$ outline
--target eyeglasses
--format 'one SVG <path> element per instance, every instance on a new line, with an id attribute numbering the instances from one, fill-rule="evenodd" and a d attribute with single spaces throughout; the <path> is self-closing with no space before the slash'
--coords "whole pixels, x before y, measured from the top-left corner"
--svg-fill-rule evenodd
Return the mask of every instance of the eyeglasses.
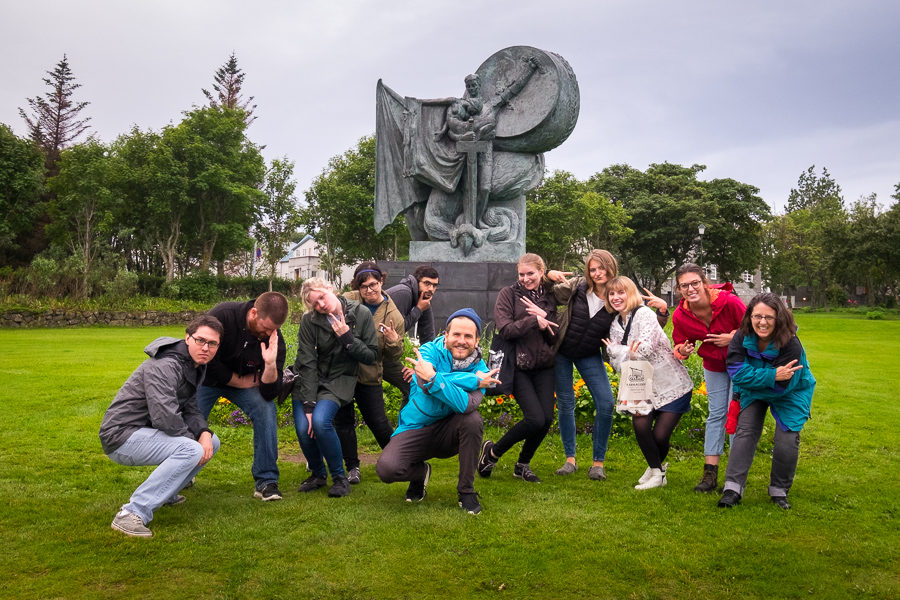
<path id="1" fill-rule="evenodd" d="M 193 339 L 196 344 L 202 347 L 207 345 L 209 349 L 214 350 L 219 347 L 220 343 L 216 341 L 207 340 L 203 338 L 197 337 L 191 334 L 188 334 L 191 339 Z"/>
<path id="2" fill-rule="evenodd" d="M 702 280 L 698 279 L 690 282 L 679 284 L 678 287 L 680 290 L 685 291 L 691 288 L 698 289 L 702 284 Z"/>
<path id="3" fill-rule="evenodd" d="M 758 323 L 764 321 L 767 323 L 774 323 L 777 317 L 769 315 L 751 314 L 751 320 Z"/>
<path id="4" fill-rule="evenodd" d="M 381 285 L 381 281 L 374 281 L 374 282 L 367 284 L 360 285 L 360 289 L 363 290 L 373 290 L 377 288 L 377 287 Z"/>

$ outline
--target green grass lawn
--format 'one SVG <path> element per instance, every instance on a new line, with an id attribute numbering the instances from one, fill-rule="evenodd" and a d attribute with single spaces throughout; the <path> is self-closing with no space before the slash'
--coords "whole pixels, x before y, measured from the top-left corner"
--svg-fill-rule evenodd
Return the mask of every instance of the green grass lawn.
<path id="1" fill-rule="evenodd" d="M 252 498 L 250 428 L 217 428 L 223 446 L 181 505 L 159 509 L 152 524 L 154 539 L 131 539 L 109 528 L 114 513 L 151 469 L 119 467 L 104 456 L 96 434 L 103 414 L 119 386 L 142 359 L 144 344 L 161 334 L 178 334 L 179 328 L 143 329 L 0 330 L 0 482 L 1 598 L 542 598 L 900 598 L 900 537 L 898 533 L 900 410 L 894 388 L 900 380 L 900 322 L 816 313 L 798 316 L 801 337 L 818 381 L 812 419 L 805 428 L 790 512 L 777 509 L 766 496 L 770 458 L 761 454 L 752 468 L 744 503 L 729 512 L 714 507 L 718 496 L 692 493 L 702 471 L 702 447 L 680 448 L 672 453 L 667 488 L 637 492 L 632 487 L 645 468 L 633 438 L 612 439 L 607 457 L 607 482 L 589 482 L 590 440 L 579 436 L 579 472 L 566 478 L 552 475 L 564 458 L 557 434 L 550 435 L 531 464 L 545 482 L 536 486 L 512 478 L 512 454 L 501 462 L 491 479 L 476 481 L 485 511 L 476 517 L 464 514 L 456 505 L 456 462 L 436 459 L 426 501 L 413 505 L 403 501 L 405 484 L 382 485 L 370 463 L 363 467 L 363 481 L 347 499 L 329 499 L 324 492 L 298 495 L 296 487 L 305 476 L 293 428 L 280 430 L 282 502 L 262 503 Z"/>

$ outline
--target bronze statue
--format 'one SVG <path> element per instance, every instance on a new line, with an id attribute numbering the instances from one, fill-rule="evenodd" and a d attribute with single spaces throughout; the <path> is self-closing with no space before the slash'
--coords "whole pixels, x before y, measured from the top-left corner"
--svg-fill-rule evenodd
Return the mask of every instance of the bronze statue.
<path id="1" fill-rule="evenodd" d="M 419 99 L 402 97 L 379 81 L 377 86 L 376 173 L 375 226 L 378 232 L 403 211 L 413 240 L 411 260 L 435 259 L 426 242 L 442 242 L 437 251 L 441 260 L 483 260 L 487 256 L 495 260 L 514 262 L 524 250 L 524 195 L 540 183 L 544 169 L 543 152 L 561 144 L 575 127 L 579 103 L 577 83 L 569 65 L 558 55 L 519 45 L 496 53 L 465 79 L 466 90 L 462 98 Z M 472 251 L 486 247 L 490 254 Z"/>

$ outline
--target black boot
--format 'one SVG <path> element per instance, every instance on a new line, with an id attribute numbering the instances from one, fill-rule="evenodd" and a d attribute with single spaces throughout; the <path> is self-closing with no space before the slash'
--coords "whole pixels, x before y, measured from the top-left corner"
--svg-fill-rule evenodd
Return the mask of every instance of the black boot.
<path id="1" fill-rule="evenodd" d="M 695 486 L 694 491 L 701 492 L 711 492 L 716 490 L 718 483 L 718 465 L 705 464 L 704 469 L 703 476 L 699 484 Z"/>

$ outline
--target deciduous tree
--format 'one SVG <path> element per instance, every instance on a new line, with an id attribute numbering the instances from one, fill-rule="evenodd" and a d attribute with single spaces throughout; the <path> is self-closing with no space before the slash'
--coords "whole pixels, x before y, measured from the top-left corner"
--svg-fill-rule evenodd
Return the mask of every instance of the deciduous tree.
<path id="1" fill-rule="evenodd" d="M 297 182 L 293 179 L 294 163 L 285 157 L 280 159 L 274 159 L 266 173 L 264 189 L 265 198 L 260 206 L 260 217 L 253 229 L 253 233 L 261 248 L 263 261 L 268 266 L 269 288 L 271 290 L 277 263 L 284 255 L 287 245 L 296 238 L 301 222 L 300 213 L 295 194 Z"/>
<path id="2" fill-rule="evenodd" d="M 39 148 L 33 142 L 17 137 L 8 126 L 0 123 L 0 212 L 4 217 L 0 222 L 0 264 L 27 263 L 27 256 L 23 259 L 20 252 L 24 237 L 33 231 L 43 210 L 41 199 L 44 183 L 45 164 L 44 157 Z"/>

